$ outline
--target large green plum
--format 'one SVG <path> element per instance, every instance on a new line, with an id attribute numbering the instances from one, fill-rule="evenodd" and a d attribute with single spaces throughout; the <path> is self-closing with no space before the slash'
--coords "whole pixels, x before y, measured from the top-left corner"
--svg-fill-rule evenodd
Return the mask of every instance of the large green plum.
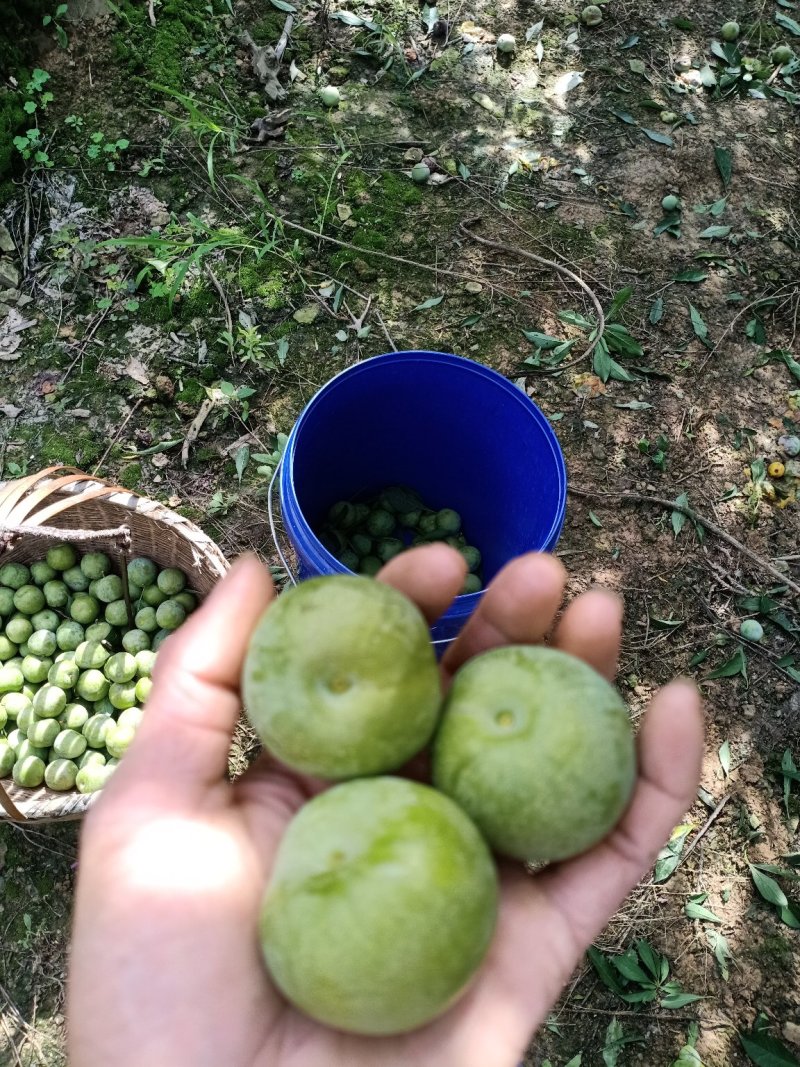
<path id="1" fill-rule="evenodd" d="M 581 853 L 605 836 L 617 823 L 629 800 L 636 774 L 634 743 L 627 708 L 615 688 L 584 662 L 556 650 L 530 646 L 506 646 L 475 657 L 457 672 L 447 698 L 433 753 L 433 783 L 469 814 L 496 852 L 525 861 L 557 860 Z"/>
<path id="2" fill-rule="evenodd" d="M 275 982 L 290 1001 L 313 1018 L 340 1030 L 377 1035 L 404 1032 L 427 1023 L 452 1005 L 480 966 L 493 935 L 497 906 L 497 875 L 487 847 L 474 825 L 456 805 L 430 787 L 399 778 L 377 777 L 340 784 L 309 801 L 292 820 L 281 842 L 262 906 L 260 928 L 264 958 Z"/>
<path id="3" fill-rule="evenodd" d="M 243 673 L 244 701 L 250 721 L 266 747 L 280 760 L 298 770 L 335 779 L 383 773 L 401 766 L 428 743 L 435 728 L 441 701 L 439 675 L 427 625 L 419 611 L 408 599 L 390 586 L 360 577 L 343 575 L 307 580 L 282 595 L 262 616 L 250 640 Z"/>

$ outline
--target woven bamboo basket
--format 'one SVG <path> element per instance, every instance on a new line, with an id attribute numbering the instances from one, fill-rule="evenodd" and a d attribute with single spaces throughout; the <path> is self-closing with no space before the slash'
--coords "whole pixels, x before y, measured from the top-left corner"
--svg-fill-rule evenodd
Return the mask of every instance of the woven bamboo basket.
<path id="1" fill-rule="evenodd" d="M 117 571 L 126 583 L 125 562 L 140 555 L 150 557 L 161 567 L 177 567 L 186 573 L 190 587 L 202 600 L 229 566 L 217 545 L 194 524 L 155 501 L 136 495 L 121 487 L 110 485 L 70 467 L 51 467 L 30 476 L 0 484 L 0 565 L 13 561 L 28 563 L 42 558 L 50 546 L 67 540 L 86 550 L 104 550 L 117 564 Z M 81 818 L 98 794 L 83 795 L 76 791 L 56 792 L 47 788 L 25 789 L 17 787 L 10 778 L 0 780 L 0 820 L 51 822 Z"/>

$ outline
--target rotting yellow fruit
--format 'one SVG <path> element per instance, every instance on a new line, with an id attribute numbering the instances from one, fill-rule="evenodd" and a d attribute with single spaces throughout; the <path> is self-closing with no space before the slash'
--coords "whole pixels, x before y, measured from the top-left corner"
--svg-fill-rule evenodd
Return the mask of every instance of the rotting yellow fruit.
<path id="1" fill-rule="evenodd" d="M 772 478 L 783 478 L 785 471 L 785 467 L 783 463 L 779 461 L 774 461 L 768 465 L 768 475 Z"/>

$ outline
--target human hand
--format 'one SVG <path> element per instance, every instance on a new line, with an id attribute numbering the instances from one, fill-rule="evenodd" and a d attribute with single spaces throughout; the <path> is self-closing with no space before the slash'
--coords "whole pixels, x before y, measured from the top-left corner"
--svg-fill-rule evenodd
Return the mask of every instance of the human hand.
<path id="1" fill-rule="evenodd" d="M 292 1009 L 271 983 L 258 946 L 257 915 L 277 848 L 290 817 L 324 784 L 286 770 L 264 755 L 234 784 L 226 776 L 229 742 L 240 709 L 239 680 L 249 635 L 274 594 L 268 572 L 254 557 L 243 558 L 158 656 L 154 687 L 137 738 L 87 818 L 82 832 L 68 994 L 69 1061 L 72 1067 L 406 1067 L 515 1067 L 590 943 L 649 866 L 694 797 L 702 752 L 702 720 L 697 692 L 689 682 L 675 681 L 655 697 L 638 737 L 639 779 L 629 808 L 612 834 L 590 851 L 532 876 L 518 865 L 501 864 L 502 900 L 498 927 L 488 956 L 471 989 L 446 1015 L 418 1031 L 397 1037 L 365 1038 L 328 1030 Z M 513 561 L 493 580 L 475 614 L 442 660 L 443 685 L 470 656 L 506 643 L 539 643 L 551 629 L 563 595 L 565 572 L 554 556 L 532 554 Z M 555 628 L 552 643 L 613 679 L 618 651 L 622 608 L 616 596 L 595 589 L 571 602 Z M 401 554 L 378 577 L 409 595 L 431 622 L 444 611 L 463 583 L 464 566 L 459 554 L 439 544 Z"/>

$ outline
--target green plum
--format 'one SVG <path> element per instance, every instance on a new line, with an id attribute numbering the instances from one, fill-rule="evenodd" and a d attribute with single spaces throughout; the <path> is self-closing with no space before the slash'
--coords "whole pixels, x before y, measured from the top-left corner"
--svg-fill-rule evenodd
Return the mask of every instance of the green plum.
<path id="1" fill-rule="evenodd" d="M 23 614 L 15 614 L 7 623 L 5 629 L 5 634 L 8 639 L 18 646 L 28 641 L 33 632 L 33 627 L 28 617 Z"/>
<path id="2" fill-rule="evenodd" d="M 85 638 L 84 628 L 80 623 L 73 620 L 62 622 L 56 633 L 56 638 L 59 649 L 63 651 L 74 651 Z"/>
<path id="3" fill-rule="evenodd" d="M 105 605 L 123 598 L 123 584 L 120 577 L 114 574 L 110 574 L 97 581 L 93 595 Z"/>
<path id="4" fill-rule="evenodd" d="M 90 764 L 96 764 L 102 766 L 106 765 L 107 759 L 105 753 L 96 749 L 88 748 L 81 757 L 77 760 L 78 768 L 80 769 Z"/>
<path id="5" fill-rule="evenodd" d="M 94 702 L 92 706 L 93 713 L 115 716 L 117 712 L 117 710 L 107 696 Z"/>
<path id="6" fill-rule="evenodd" d="M 479 592 L 484 587 L 479 577 L 474 574 L 470 573 L 465 576 L 463 585 L 459 595 L 467 595 Z"/>
<path id="7" fill-rule="evenodd" d="M 466 810 L 495 851 L 520 860 L 537 862 L 563 859 L 581 853 L 603 838 L 617 823 L 629 801 L 637 772 L 634 742 L 626 706 L 615 688 L 584 662 L 562 652 L 537 646 L 506 646 L 476 656 L 458 671 L 448 695 L 433 750 L 433 784 Z"/>
<path id="8" fill-rule="evenodd" d="M 4 634 L 0 634 L 0 663 L 15 658 L 18 650 L 18 645 L 13 642 Z"/>
<path id="9" fill-rule="evenodd" d="M 294 817 L 283 836 L 262 905 L 260 929 L 264 957 L 274 981 L 290 1001 L 311 1017 L 338 1030 L 375 1035 L 397 1034 L 422 1026 L 449 1008 L 470 983 L 489 947 L 497 917 L 497 875 L 489 852 L 477 829 L 457 806 L 429 787 L 403 779 L 382 777 L 343 783 L 311 799 Z"/>
<path id="10" fill-rule="evenodd" d="M 135 656 L 137 667 L 137 672 L 140 677 L 151 677 L 156 661 L 156 653 L 148 649 L 136 652 Z"/>
<path id="11" fill-rule="evenodd" d="M 14 610 L 14 605 L 13 600 L 14 594 L 13 590 L 4 586 L 0 586 L 0 617 L 4 616 L 8 616 L 12 614 Z"/>
<path id="12" fill-rule="evenodd" d="M 31 623 L 35 632 L 39 630 L 46 630 L 55 633 L 62 620 L 57 613 L 48 607 L 34 614 L 31 618 Z"/>
<path id="13" fill-rule="evenodd" d="M 105 742 L 108 732 L 115 724 L 113 717 L 109 715 L 103 715 L 97 714 L 90 717 L 84 725 L 82 729 L 83 735 L 86 740 L 89 747 L 97 749 L 101 749 L 105 747 Z"/>
<path id="14" fill-rule="evenodd" d="M 167 595 L 155 584 L 151 584 L 142 590 L 141 599 L 142 603 L 147 606 L 156 607 L 163 602 L 168 599 Z"/>
<path id="15" fill-rule="evenodd" d="M 60 725 L 56 719 L 48 718 L 38 720 L 31 725 L 28 731 L 28 739 L 35 747 L 47 749 L 52 746 L 60 731 Z"/>
<path id="16" fill-rule="evenodd" d="M 477 570 L 481 563 L 482 558 L 480 552 L 475 546 L 469 545 L 465 545 L 459 549 L 467 564 L 469 570 L 473 572 Z"/>
<path id="17" fill-rule="evenodd" d="M 127 606 L 125 600 L 119 599 L 105 605 L 104 619 L 113 626 L 122 628 L 126 628 L 129 624 Z"/>
<path id="18" fill-rule="evenodd" d="M 168 597 L 171 597 L 180 592 L 186 587 L 187 581 L 185 574 L 181 570 L 174 568 L 166 568 L 158 574 L 157 583 L 158 589 Z"/>
<path id="19" fill-rule="evenodd" d="M 57 578 L 57 572 L 45 561 L 38 561 L 30 565 L 30 571 L 31 581 L 38 586 L 43 586 L 48 582 Z"/>
<path id="20" fill-rule="evenodd" d="M 63 572 L 62 579 L 69 589 L 74 593 L 84 593 L 90 588 L 90 580 L 84 573 L 78 565 Z"/>
<path id="21" fill-rule="evenodd" d="M 133 725 L 116 723 L 113 727 L 109 729 L 106 735 L 105 745 L 107 750 L 112 757 L 121 758 L 127 750 L 134 738 L 136 729 Z"/>
<path id="22" fill-rule="evenodd" d="M 54 791 L 71 791 L 75 786 L 78 769 L 77 764 L 68 758 L 57 758 L 49 763 L 45 770 L 44 777 L 45 784 Z"/>
<path id="23" fill-rule="evenodd" d="M 150 606 L 145 605 L 136 612 L 135 619 L 135 627 L 148 633 L 153 633 L 160 628 L 156 619 L 156 609 Z"/>
<path id="24" fill-rule="evenodd" d="M 50 743 L 52 744 L 54 755 L 59 758 L 74 760 L 79 758 L 85 751 L 87 747 L 87 738 L 81 733 L 74 729 L 67 728 L 59 731 Z"/>
<path id="25" fill-rule="evenodd" d="M 64 660 L 53 664 L 48 671 L 47 680 L 50 684 L 57 686 L 65 690 L 74 688 L 80 675 L 80 669 L 77 664 L 72 660 Z"/>
<path id="26" fill-rule="evenodd" d="M 75 651 L 74 661 L 81 670 L 87 670 L 93 668 L 101 669 L 110 657 L 111 654 L 102 642 L 96 641 L 84 641 L 79 645 Z"/>
<path id="27" fill-rule="evenodd" d="M 135 693 L 137 704 L 145 705 L 151 693 L 153 685 L 152 678 L 144 677 L 138 679 L 135 686 Z"/>
<path id="28" fill-rule="evenodd" d="M 394 530 L 396 523 L 394 515 L 388 511 L 382 508 L 377 508 L 372 510 L 366 522 L 366 530 L 373 537 L 380 538 L 389 537 Z"/>
<path id="29" fill-rule="evenodd" d="M 21 691 L 25 681 L 25 677 L 23 672 L 19 667 L 5 663 L 0 668 L 0 694 L 17 693 Z"/>
<path id="30" fill-rule="evenodd" d="M 65 710 L 67 703 L 66 693 L 61 688 L 48 683 L 42 686 L 36 693 L 33 699 L 33 709 L 38 717 L 56 718 Z"/>
<path id="31" fill-rule="evenodd" d="M 32 708 L 32 701 L 20 691 L 14 691 L 10 692 L 6 692 L 2 699 L 2 704 L 6 711 L 9 719 L 16 721 L 20 713 L 27 708 Z"/>
<path id="32" fill-rule="evenodd" d="M 45 747 L 35 746 L 27 737 L 18 744 L 16 749 L 18 761 L 30 756 L 42 759 L 46 764 L 49 754 L 49 748 Z"/>
<path id="33" fill-rule="evenodd" d="M 360 557 L 370 554 L 372 550 L 372 539 L 365 534 L 357 533 L 351 539 L 352 550 Z"/>
<path id="34" fill-rule="evenodd" d="M 144 713 L 142 707 L 134 706 L 120 712 L 117 721 L 117 726 L 129 728 L 136 730 L 143 719 Z"/>
<path id="35" fill-rule="evenodd" d="M 124 651 L 113 654 L 104 664 L 104 674 L 113 683 L 125 683 L 135 678 L 137 671 L 136 656 Z"/>
<path id="36" fill-rule="evenodd" d="M 168 599 L 158 606 L 156 610 L 156 620 L 159 628 L 171 630 L 175 630 L 182 624 L 186 617 L 186 611 L 180 603 L 172 599 Z"/>
<path id="37" fill-rule="evenodd" d="M 99 552 L 90 552 L 84 554 L 80 560 L 79 565 L 84 574 L 92 581 L 102 578 L 111 573 L 112 565 L 111 560 L 105 553 Z"/>
<path id="38" fill-rule="evenodd" d="M 97 619 L 100 609 L 100 605 L 97 599 L 86 593 L 78 593 L 73 599 L 70 605 L 70 615 L 72 619 L 84 626 L 91 624 Z"/>
<path id="39" fill-rule="evenodd" d="M 67 705 L 64 710 L 58 718 L 58 722 L 63 730 L 80 731 L 89 719 L 90 715 L 88 710 L 84 705 L 76 703 L 72 703 Z"/>
<path id="40" fill-rule="evenodd" d="M 151 642 L 151 636 L 142 629 L 136 628 L 131 630 L 127 630 L 123 635 L 121 644 L 124 650 L 136 656 L 140 651 L 149 651 Z"/>
<path id="41" fill-rule="evenodd" d="M 42 658 L 52 657 L 57 648 L 57 642 L 55 633 L 47 629 L 40 629 L 33 632 L 27 643 L 29 653 Z"/>
<path id="42" fill-rule="evenodd" d="M 405 547 L 402 541 L 397 538 L 388 538 L 379 542 L 377 548 L 377 555 L 382 563 L 385 563 L 401 553 Z"/>
<path id="43" fill-rule="evenodd" d="M 360 574 L 367 577 L 375 577 L 383 565 L 381 561 L 377 556 L 367 555 L 361 559 L 359 569 Z"/>
<path id="44" fill-rule="evenodd" d="M 85 639 L 88 641 L 113 643 L 116 633 L 115 628 L 104 620 L 93 623 L 86 627 L 85 634 Z"/>
<path id="45" fill-rule="evenodd" d="M 43 586 L 43 591 L 47 605 L 52 609 L 63 609 L 68 604 L 70 597 L 70 590 L 63 581 L 57 579 L 48 582 Z"/>
<path id="46" fill-rule="evenodd" d="M 459 533 L 461 528 L 461 516 L 455 510 L 448 508 L 440 509 L 436 514 L 436 526 L 439 531 L 448 535 L 455 535 Z"/>
<path id="47" fill-rule="evenodd" d="M 32 754 L 26 754 L 25 756 L 19 757 L 12 770 L 13 781 L 18 786 L 24 788 L 38 788 L 44 780 L 45 770 L 45 763 L 42 758 Z"/>
<path id="48" fill-rule="evenodd" d="M 93 668 L 85 671 L 81 674 L 75 687 L 76 694 L 84 701 L 92 702 L 103 699 L 107 695 L 110 683 L 100 669 Z"/>
<path id="49" fill-rule="evenodd" d="M 4 732 L 9 718 L 8 713 L 6 709 L 2 703 L 0 703 L 0 737 Z"/>
<path id="50" fill-rule="evenodd" d="M 102 789 L 110 778 L 114 768 L 94 762 L 88 762 L 78 770 L 75 784 L 78 791 L 82 794 L 88 794 L 96 792 Z"/>
<path id="51" fill-rule="evenodd" d="M 359 565 L 359 557 L 355 552 L 350 549 L 343 549 L 338 556 L 340 562 L 349 570 L 353 572 L 357 572 Z"/>
<path id="52" fill-rule="evenodd" d="M 32 702 L 20 711 L 17 717 L 17 727 L 26 738 L 30 729 L 37 721 L 41 721 L 41 717 L 36 714 Z"/>
<path id="53" fill-rule="evenodd" d="M 75 548 L 69 544 L 64 543 L 53 546 L 49 549 L 46 555 L 46 561 L 49 566 L 55 570 L 63 572 L 75 567 L 78 560 L 78 554 Z"/>
<path id="54" fill-rule="evenodd" d="M 15 591 L 30 582 L 30 572 L 27 566 L 23 564 L 14 562 L 10 562 L 0 566 L 0 584 Z"/>
<path id="55" fill-rule="evenodd" d="M 191 592 L 184 589 L 171 598 L 183 607 L 187 615 L 196 609 L 197 605 L 197 597 Z"/>
<path id="56" fill-rule="evenodd" d="M 132 707 L 137 703 L 136 694 L 136 683 L 129 681 L 124 683 L 111 683 L 108 693 L 108 698 L 111 703 L 116 709 L 121 710 Z"/>
<path id="57" fill-rule="evenodd" d="M 0 778 L 6 777 L 10 774 L 17 759 L 16 752 L 7 739 L 0 739 Z"/>
<path id="58" fill-rule="evenodd" d="M 54 663 L 51 657 L 41 657 L 31 654 L 27 654 L 22 661 L 21 671 L 26 681 L 30 683 L 37 684 L 45 682 L 48 678 L 49 672 Z"/>
<path id="59" fill-rule="evenodd" d="M 171 635 L 173 631 L 165 629 L 161 629 L 151 638 L 151 648 L 155 653 Z"/>
<path id="60" fill-rule="evenodd" d="M 158 569 L 155 563 L 147 557 L 140 557 L 130 561 L 127 566 L 127 571 L 129 582 L 133 583 L 143 589 L 154 584 L 158 574 Z"/>
<path id="61" fill-rule="evenodd" d="M 262 616 L 250 640 L 243 673 L 244 700 L 251 723 L 261 739 L 277 758 L 295 769 L 333 779 L 382 773 L 399 767 L 427 744 L 436 726 L 441 700 L 439 674 L 427 624 L 413 603 L 392 587 L 357 577 L 340 575 L 306 581 L 283 594 Z"/>

